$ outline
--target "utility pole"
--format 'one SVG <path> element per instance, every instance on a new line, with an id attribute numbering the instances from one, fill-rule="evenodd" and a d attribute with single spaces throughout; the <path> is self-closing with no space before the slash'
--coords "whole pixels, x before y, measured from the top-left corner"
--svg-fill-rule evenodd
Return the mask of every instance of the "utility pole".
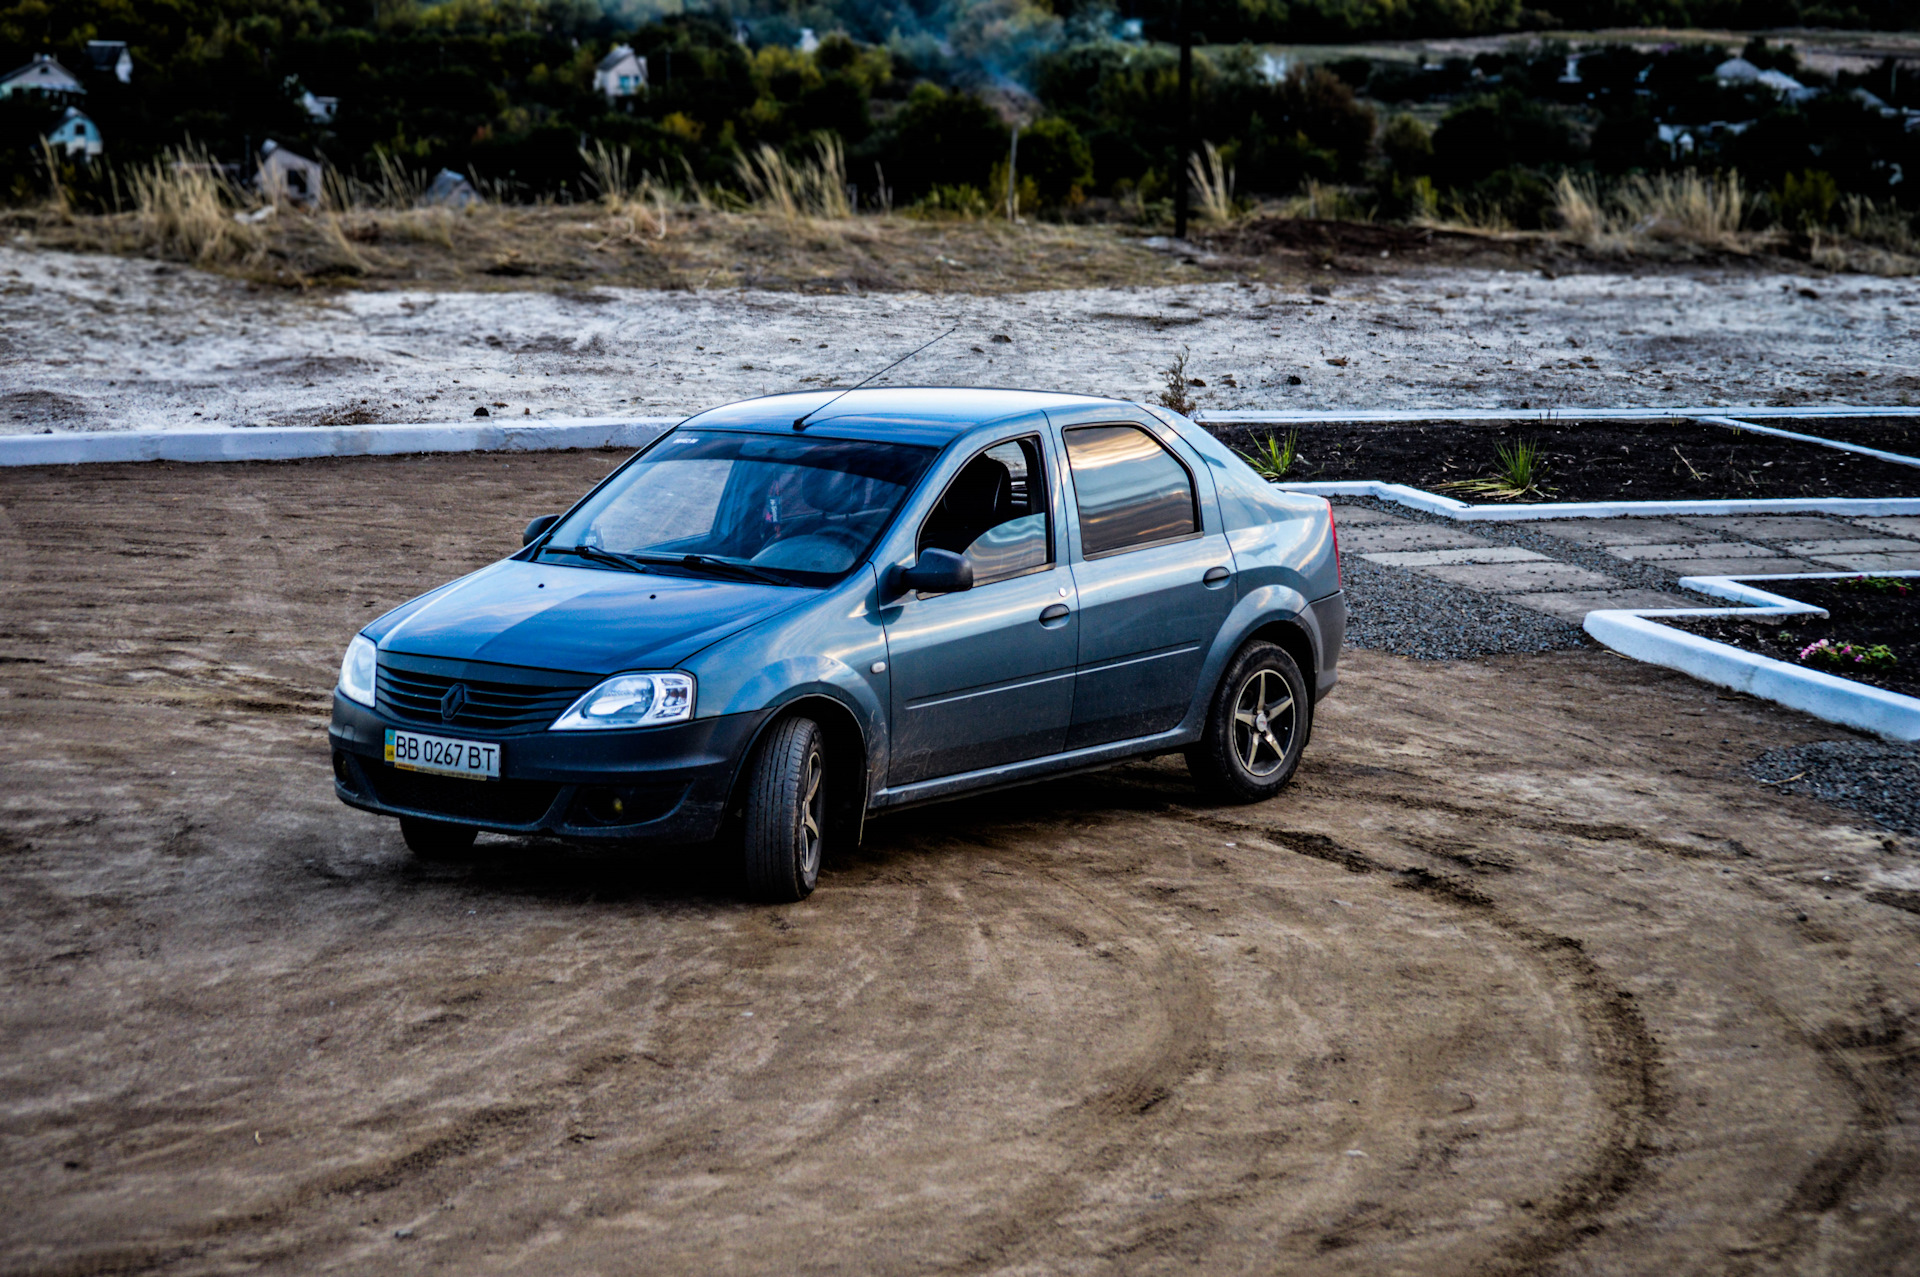
<path id="1" fill-rule="evenodd" d="M 1178 151 L 1175 167 L 1175 238 L 1184 239 L 1187 234 L 1189 210 L 1189 157 L 1192 151 L 1191 127 L 1192 49 L 1188 10 L 1189 0 L 1179 0 L 1177 15 L 1179 49 L 1178 94 Z"/>
<path id="2" fill-rule="evenodd" d="M 1008 222 L 1014 222 L 1017 218 L 1017 152 L 1020 127 L 1018 121 L 1013 125 L 1008 168 L 1006 206 Z"/>

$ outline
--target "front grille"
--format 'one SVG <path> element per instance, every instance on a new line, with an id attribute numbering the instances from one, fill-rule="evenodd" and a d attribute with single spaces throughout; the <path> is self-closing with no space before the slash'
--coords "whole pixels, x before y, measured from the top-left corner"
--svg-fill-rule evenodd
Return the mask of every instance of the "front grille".
<path id="1" fill-rule="evenodd" d="M 380 762 L 362 759 L 361 768 L 379 803 L 457 821 L 519 825 L 532 825 L 548 812 L 560 788 L 557 783 L 520 780 L 485 781 L 469 780 L 401 770 Z"/>
<path id="2" fill-rule="evenodd" d="M 376 683 L 378 708 L 398 717 L 441 728 L 468 728 L 508 734 L 543 730 L 598 679 L 594 676 L 483 663 L 384 653 L 379 658 Z M 451 720 L 442 717 L 442 700 L 457 682 L 466 688 L 465 702 Z"/>

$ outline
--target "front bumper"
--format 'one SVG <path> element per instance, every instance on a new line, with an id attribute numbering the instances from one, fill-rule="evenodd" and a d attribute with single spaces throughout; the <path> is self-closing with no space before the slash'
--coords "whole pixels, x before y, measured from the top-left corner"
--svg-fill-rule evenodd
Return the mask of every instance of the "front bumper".
<path id="1" fill-rule="evenodd" d="M 576 840 L 683 843 L 707 841 L 719 834 L 738 767 L 766 715 L 743 714 L 697 719 L 682 724 L 628 731 L 495 734 L 406 721 L 356 704 L 335 692 L 330 736 L 337 797 L 351 806 L 386 815 L 423 817 L 505 833 L 546 834 Z M 499 781 L 479 781 L 400 770 L 385 761 L 385 733 L 389 728 L 500 743 L 503 752 Z"/>

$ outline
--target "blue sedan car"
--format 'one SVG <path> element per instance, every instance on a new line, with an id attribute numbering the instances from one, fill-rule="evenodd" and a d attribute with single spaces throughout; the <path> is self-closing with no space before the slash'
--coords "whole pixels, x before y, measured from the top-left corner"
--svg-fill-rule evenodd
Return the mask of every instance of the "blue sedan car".
<path id="1" fill-rule="evenodd" d="M 762 899 L 796 901 L 814 889 L 825 850 L 857 845 L 867 815 L 1155 755 L 1182 752 L 1196 781 L 1217 797 L 1250 802 L 1274 795 L 1295 772 L 1319 701 L 1332 690 L 1347 616 L 1329 503 L 1276 490 L 1196 424 L 1155 406 L 1061 394 L 942 388 L 781 394 L 692 416 L 638 453 L 563 514 L 533 520 L 518 553 L 402 605 L 363 629 L 344 656 L 330 731 L 337 795 L 351 806 L 398 817 L 408 847 L 425 858 L 463 855 L 480 829 L 593 841 L 739 846 L 750 891 Z"/>

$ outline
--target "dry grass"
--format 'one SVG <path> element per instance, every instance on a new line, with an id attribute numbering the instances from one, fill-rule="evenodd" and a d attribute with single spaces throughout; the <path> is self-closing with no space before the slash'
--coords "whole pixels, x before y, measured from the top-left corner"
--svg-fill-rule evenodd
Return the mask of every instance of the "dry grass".
<path id="1" fill-rule="evenodd" d="M 1373 222 L 1375 214 L 1374 206 L 1365 203 L 1349 188 L 1308 179 L 1296 194 L 1280 203 L 1276 211 L 1281 216 L 1314 220 L 1334 220 L 1360 222 Z"/>
<path id="2" fill-rule="evenodd" d="M 1747 228 L 1753 205 L 1737 173 L 1706 175 L 1687 169 L 1678 173 L 1636 175 L 1603 192 L 1592 178 L 1562 175 L 1556 187 L 1556 213 L 1563 233 L 1591 247 L 1625 252 L 1649 241 L 1682 242 L 1714 249 L 1750 252 L 1757 239 Z"/>
<path id="3" fill-rule="evenodd" d="M 1235 171 L 1230 165 L 1225 164 L 1213 142 L 1202 142 L 1202 152 L 1189 156 L 1189 177 L 1199 211 L 1203 217 L 1222 224 L 1232 222 L 1237 215 L 1234 193 Z"/>
<path id="4" fill-rule="evenodd" d="M 262 252 L 264 237 L 256 224 L 239 222 L 234 215 L 256 203 L 234 184 L 204 150 L 188 147 L 170 152 L 146 166 L 134 170 L 130 177 L 136 244 L 147 255 L 186 261 L 207 267 L 252 263 Z"/>
<path id="5" fill-rule="evenodd" d="M 828 135 L 816 141 L 814 159 L 794 161 L 765 143 L 737 160 L 737 172 L 753 206 L 791 220 L 807 218 L 845 219 L 851 216 L 843 151 L 837 138 Z"/>

